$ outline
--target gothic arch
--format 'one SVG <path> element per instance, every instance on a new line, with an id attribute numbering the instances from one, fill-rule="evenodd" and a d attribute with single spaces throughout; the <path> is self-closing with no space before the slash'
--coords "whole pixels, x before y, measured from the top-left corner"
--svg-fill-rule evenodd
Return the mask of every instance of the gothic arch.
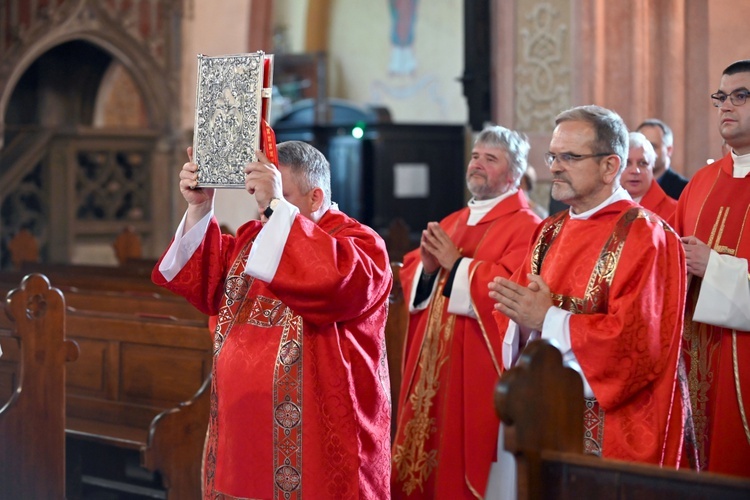
<path id="1" fill-rule="evenodd" d="M 55 47 L 76 40 L 85 41 L 104 51 L 127 68 L 144 99 L 152 128 L 168 136 L 176 134 L 179 122 L 178 64 L 179 60 L 178 45 L 171 46 L 179 37 L 178 29 L 180 16 L 179 2 L 164 2 L 164 32 L 152 36 L 146 41 L 140 40 L 115 20 L 101 3 L 90 0 L 74 0 L 57 16 L 40 14 L 31 23 L 24 37 L 18 37 L 20 42 L 8 47 L 0 47 L 3 60 L 0 69 L 0 142 L 5 129 L 5 117 L 11 96 L 21 76 L 38 58 Z"/>

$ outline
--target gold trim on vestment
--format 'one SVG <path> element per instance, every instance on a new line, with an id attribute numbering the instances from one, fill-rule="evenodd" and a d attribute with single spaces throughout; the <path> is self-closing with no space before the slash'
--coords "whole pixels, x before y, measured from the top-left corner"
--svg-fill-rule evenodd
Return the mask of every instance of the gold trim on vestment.
<path id="1" fill-rule="evenodd" d="M 614 226 L 612 233 L 603 246 L 588 282 L 583 298 L 572 297 L 559 294 L 552 294 L 552 299 L 555 306 L 575 314 L 607 313 L 609 292 L 618 266 L 627 236 L 635 219 L 642 218 L 657 221 L 651 213 L 635 206 L 622 214 Z M 584 423 L 584 449 L 590 453 L 601 452 L 603 447 L 604 425 L 606 413 L 600 406 L 595 398 L 584 398 L 585 410 L 592 421 Z M 545 227 L 540 234 L 532 252 L 531 270 L 535 274 L 539 274 L 548 250 L 550 249 L 568 218 L 568 213 L 564 212 Z M 662 224 L 667 228 L 666 223 Z"/>
<path id="2" fill-rule="evenodd" d="M 435 418 L 430 416 L 433 400 L 440 389 L 440 372 L 449 358 L 448 351 L 454 330 L 456 316 L 452 314 L 447 316 L 445 324 L 442 324 L 443 308 L 446 299 L 437 287 L 429 307 L 427 324 L 420 351 L 419 364 L 420 375 L 412 388 L 411 383 L 407 387 L 409 396 L 406 402 L 411 405 L 414 415 L 403 427 L 404 444 L 394 445 L 393 458 L 394 471 L 406 494 L 410 494 L 418 488 L 423 492 L 423 485 L 438 463 L 437 450 L 426 450 L 426 442 L 437 430 Z"/>
<path id="3" fill-rule="evenodd" d="M 439 463 L 438 449 L 426 450 L 426 442 L 437 432 L 451 432 L 451 429 L 437 429 L 436 417 L 430 417 L 438 391 L 445 391 L 449 380 L 443 380 L 442 387 L 440 377 L 444 367 L 450 363 L 450 352 L 457 316 L 446 312 L 444 323 L 443 316 L 447 299 L 441 294 L 450 273 L 442 268 L 437 278 L 437 284 L 433 289 L 427 312 L 427 324 L 418 353 L 419 361 L 409 376 L 408 384 L 403 385 L 409 398 L 404 400 L 404 404 L 410 404 L 414 414 L 408 421 L 398 422 L 399 433 L 396 438 L 397 443 L 399 436 L 403 436 L 403 444 L 394 443 L 392 456 L 393 470 L 402 486 L 405 493 L 410 494 L 417 490 L 423 491 L 424 485 Z M 499 377 L 500 367 L 473 300 L 471 304 L 492 360 Z M 498 219 L 489 224 L 476 245 L 473 255 L 477 254 Z M 461 222 L 466 223 L 465 217 L 457 217 L 450 230 L 449 235 L 453 241 Z M 467 487 L 475 494 L 476 490 L 465 477 Z M 408 354 L 405 348 L 403 366 L 405 369 Z M 476 266 L 469 275 L 469 287 L 476 268 Z M 444 407 L 445 412 L 457 410 Z M 399 411 L 405 418 L 406 410 Z M 459 249 L 459 253 L 463 255 L 463 249 Z"/>

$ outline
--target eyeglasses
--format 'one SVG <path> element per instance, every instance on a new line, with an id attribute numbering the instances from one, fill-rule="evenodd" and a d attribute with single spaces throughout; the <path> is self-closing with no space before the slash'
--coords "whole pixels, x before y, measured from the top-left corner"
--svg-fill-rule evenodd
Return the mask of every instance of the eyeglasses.
<path id="1" fill-rule="evenodd" d="M 722 92 L 718 92 L 711 95 L 712 103 L 714 107 L 720 107 L 723 105 L 727 98 L 729 98 L 731 103 L 735 106 L 739 106 L 744 105 L 747 99 L 750 95 L 750 91 L 743 89 L 739 89 L 727 94 Z"/>
<path id="2" fill-rule="evenodd" d="M 607 152 L 605 153 L 583 154 L 563 153 L 555 154 L 548 151 L 545 155 L 545 162 L 548 167 L 552 167 L 553 163 L 557 161 L 565 165 L 570 165 L 571 163 L 581 161 L 589 158 L 609 156 L 615 154 Z"/>

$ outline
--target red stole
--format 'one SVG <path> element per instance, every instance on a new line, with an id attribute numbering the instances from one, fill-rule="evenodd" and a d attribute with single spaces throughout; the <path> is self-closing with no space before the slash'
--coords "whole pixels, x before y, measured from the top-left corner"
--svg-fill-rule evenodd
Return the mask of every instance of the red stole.
<path id="1" fill-rule="evenodd" d="M 468 226 L 469 209 L 463 209 L 448 216 L 440 224 L 465 256 L 473 258 L 469 271 L 471 297 L 478 319 L 447 313 L 448 299 L 442 295 L 448 272 L 441 271 L 438 284 L 430 299 L 429 307 L 410 316 L 404 351 L 404 367 L 398 407 L 398 429 L 393 445 L 392 495 L 396 498 L 476 498 L 484 495 L 490 466 L 495 456 L 499 421 L 491 404 L 495 385 L 501 370 L 501 341 L 492 319 L 492 303 L 488 295 L 487 283 L 494 276 L 509 276 L 521 263 L 539 219 L 530 209 L 521 191 L 497 204 L 476 226 Z M 409 294 L 421 260 L 418 248 L 406 255 L 401 273 L 404 290 Z"/>
<path id="2" fill-rule="evenodd" d="M 677 368 L 683 311 L 682 307 L 685 279 L 684 254 L 678 239 L 665 223 L 628 201 L 620 201 L 605 207 L 587 220 L 572 220 L 566 211 L 545 221 L 527 264 L 514 275 L 514 280 L 523 285 L 528 285 L 527 273 L 538 273 L 549 286 L 557 306 L 575 313 L 569 319 L 572 349 L 596 397 L 586 402 L 586 450 L 606 457 L 668 465 L 678 463 L 682 437 L 682 405 L 677 387 Z M 498 315 L 501 331 L 504 323 Z"/>

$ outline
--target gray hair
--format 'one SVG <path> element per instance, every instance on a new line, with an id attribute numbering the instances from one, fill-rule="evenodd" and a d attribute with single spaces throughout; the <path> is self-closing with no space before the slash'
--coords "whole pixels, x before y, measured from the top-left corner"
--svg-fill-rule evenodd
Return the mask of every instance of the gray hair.
<path id="1" fill-rule="evenodd" d="M 277 144 L 278 164 L 289 168 L 301 192 L 306 193 L 317 187 L 321 188 L 324 193 L 324 206 L 328 207 L 331 202 L 331 185 L 330 164 L 323 154 L 311 145 L 301 141 L 288 141 Z"/>
<path id="2" fill-rule="evenodd" d="M 637 148 L 641 148 L 644 150 L 645 156 L 648 162 L 653 165 L 656 159 L 656 153 L 652 145 L 646 137 L 642 133 L 638 132 L 630 132 L 629 137 L 629 149 Z"/>
<path id="3" fill-rule="evenodd" d="M 527 168 L 527 162 L 530 146 L 527 136 L 522 133 L 514 131 L 498 125 L 488 125 L 479 133 L 474 142 L 474 145 L 480 144 L 492 147 L 497 147 L 503 149 L 506 153 L 510 168 L 512 177 L 515 182 L 516 188 L 520 183 L 520 181 Z"/>
<path id="4" fill-rule="evenodd" d="M 662 132 L 663 138 L 663 143 L 667 146 L 673 146 L 673 133 L 670 127 L 664 122 L 658 119 L 654 118 L 650 118 L 645 120 L 638 126 L 636 130 L 639 131 L 644 127 L 651 126 L 660 128 Z"/>
<path id="5" fill-rule="evenodd" d="M 595 105 L 586 105 L 572 108 L 562 112 L 556 117 L 555 124 L 558 125 L 563 122 L 572 121 L 584 122 L 593 126 L 596 136 L 591 146 L 594 153 L 613 153 L 620 157 L 621 161 L 620 170 L 624 169 L 627 161 L 629 147 L 628 130 L 622 118 L 614 111 Z"/>

